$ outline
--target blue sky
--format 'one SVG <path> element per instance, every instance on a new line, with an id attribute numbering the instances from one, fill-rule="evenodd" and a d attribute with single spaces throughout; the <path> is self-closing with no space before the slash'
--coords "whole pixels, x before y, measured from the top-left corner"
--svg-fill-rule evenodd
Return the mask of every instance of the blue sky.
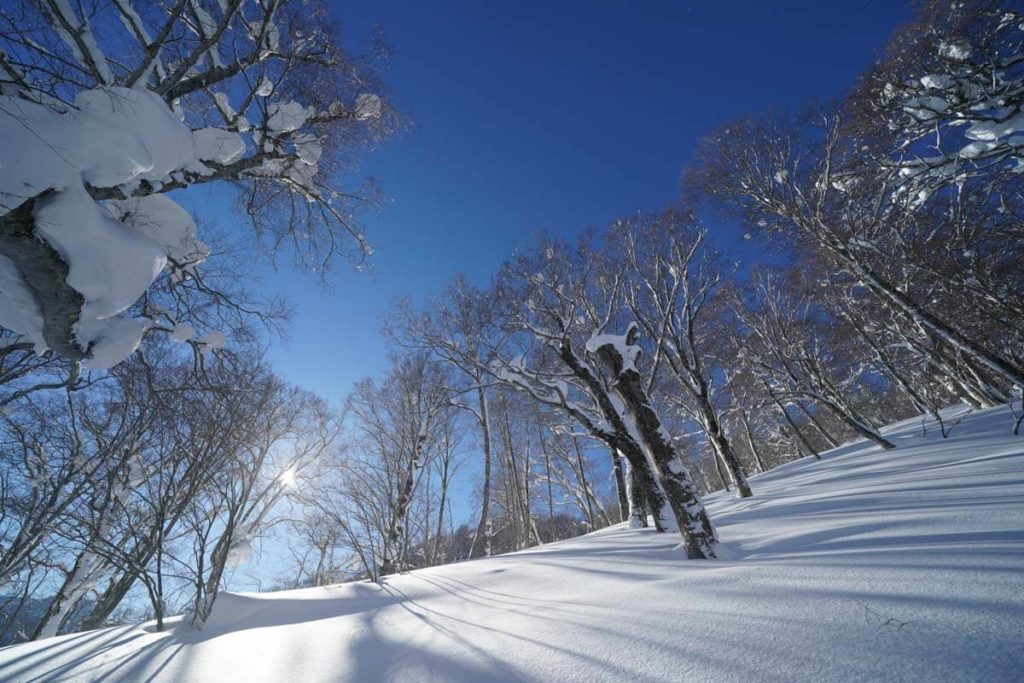
<path id="1" fill-rule="evenodd" d="M 366 231 L 374 247 L 374 275 L 340 267 L 325 291 L 316 276 L 283 269 L 265 274 L 261 286 L 268 294 L 284 294 L 296 307 L 289 340 L 272 345 L 271 362 L 284 377 L 340 404 L 356 379 L 383 371 L 389 351 L 379 332 L 380 320 L 396 296 L 433 292 L 458 271 L 485 281 L 517 245 L 525 245 L 538 230 L 567 236 L 640 209 L 657 209 L 676 199 L 680 172 L 703 134 L 733 118 L 762 111 L 798 107 L 814 98 L 826 100 L 842 94 L 877 54 L 894 28 L 911 14 L 902 0 L 739 2 L 598 1 L 518 2 L 416 2 L 409 0 L 376 0 L 364 3 L 336 2 L 349 46 L 365 46 L 379 24 L 393 52 L 383 74 L 394 104 L 411 122 L 410 129 L 367 158 L 361 171 L 378 180 L 388 199 L 378 212 L 365 216 Z M 457 524 L 476 514 L 469 491 L 479 466 L 473 458 L 460 478 L 454 513 Z M 215 196 L 200 194 L 190 204 L 216 221 L 236 220 Z M 718 246 L 735 243 L 737 257 L 758 258 L 751 244 L 721 225 Z M 266 579 L 281 570 L 282 553 L 265 553 L 255 574 Z"/>
<path id="2" fill-rule="evenodd" d="M 889 0 L 750 2 L 428 2 L 377 0 L 364 3 L 336 2 L 348 45 L 365 47 L 375 25 L 380 25 L 393 52 L 383 73 L 394 103 L 412 122 L 410 129 L 367 158 L 362 172 L 378 179 L 388 199 L 379 212 L 366 216 L 367 233 L 376 250 L 373 275 L 339 269 L 327 291 L 313 277 L 283 269 L 264 278 L 265 290 L 286 295 L 297 307 L 290 338 L 272 349 L 274 366 L 290 380 L 339 402 L 357 378 L 381 371 L 387 354 L 378 322 L 396 296 L 434 291 L 457 271 L 485 280 L 516 245 L 524 245 L 538 229 L 568 235 L 639 209 L 655 209 L 675 199 L 680 171 L 700 135 L 736 116 L 838 96 L 876 55 L 895 26 L 911 15 L 906 3 Z"/>

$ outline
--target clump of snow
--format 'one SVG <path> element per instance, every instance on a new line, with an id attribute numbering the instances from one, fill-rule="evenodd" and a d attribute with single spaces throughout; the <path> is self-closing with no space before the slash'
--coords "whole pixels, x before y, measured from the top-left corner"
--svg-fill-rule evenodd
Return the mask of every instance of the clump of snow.
<path id="1" fill-rule="evenodd" d="M 921 84 L 927 89 L 934 89 L 938 90 L 945 89 L 953 85 L 953 80 L 950 76 L 943 74 L 931 74 L 920 78 Z"/>
<path id="2" fill-rule="evenodd" d="M 161 193 L 122 201 L 96 202 L 86 188 L 118 187 L 128 194 L 145 182 L 157 189 L 183 172 L 209 173 L 203 161 L 230 163 L 246 152 L 239 134 L 209 127 L 193 133 L 159 95 L 145 89 L 109 85 L 79 92 L 72 107 L 62 110 L 0 95 L 0 143 L 5 159 L 17 159 L 19 163 L 0 163 L 0 214 L 12 210 L 30 197 L 39 197 L 33 208 L 37 235 L 55 249 L 70 268 L 66 282 L 86 300 L 76 325 L 78 345 L 91 350 L 90 368 L 108 367 L 135 349 L 149 321 L 113 320 L 147 290 L 170 260 L 178 267 L 193 266 L 206 258 L 209 250 L 197 239 L 194 220 L 180 207 Z M 4 261 L 0 266 L 0 323 L 28 338 L 42 351 L 41 317 L 13 262 Z"/>
<path id="3" fill-rule="evenodd" d="M 164 253 L 178 265 L 193 265 L 202 261 L 208 256 L 209 250 L 197 237 L 195 222 L 190 214 L 165 195 L 158 194 L 121 201 L 112 201 L 107 203 L 120 221 L 152 239 L 163 247 Z"/>
<path id="4" fill-rule="evenodd" d="M 622 359 L 623 363 L 622 371 L 637 371 L 636 362 L 642 349 L 637 345 L 628 343 L 627 340 L 633 332 L 635 325 L 631 325 L 626 334 L 620 335 L 595 333 L 587 340 L 586 349 L 589 353 L 597 353 L 600 348 L 611 345 Z"/>
<path id="5" fill-rule="evenodd" d="M 262 97 L 268 97 L 273 93 L 274 89 L 273 82 L 268 78 L 264 76 L 261 80 L 255 91 L 255 95 Z"/>
<path id="6" fill-rule="evenodd" d="M 75 165 L 81 172 L 81 178 L 93 186 L 108 187 L 130 184 L 141 180 L 164 181 L 172 172 L 184 169 L 198 170 L 195 149 L 191 132 L 173 113 L 156 93 L 144 89 L 111 87 L 81 91 L 74 100 L 79 112 L 75 118 Z"/>
<path id="7" fill-rule="evenodd" d="M 200 160 L 216 162 L 222 164 L 229 164 L 241 158 L 245 152 L 245 143 L 241 136 L 237 133 L 218 128 L 207 127 L 194 131 L 193 135 L 197 156 Z"/>
<path id="8" fill-rule="evenodd" d="M 195 336 L 195 329 L 190 323 L 180 322 L 175 325 L 170 334 L 172 340 L 181 342 L 190 340 Z"/>
<path id="9" fill-rule="evenodd" d="M 86 368 L 93 370 L 104 370 L 112 367 L 126 358 L 137 349 L 147 329 L 152 325 L 152 321 L 144 318 L 138 319 L 119 317 L 105 319 L 83 318 L 76 324 L 76 337 L 86 345 L 90 355 L 82 362 Z"/>
<path id="10" fill-rule="evenodd" d="M 43 319 L 35 300 L 25 283 L 16 265 L 7 257 L 0 254 L 0 326 L 17 332 L 33 345 L 37 354 L 45 352 L 47 346 L 43 337 Z"/>
<path id="11" fill-rule="evenodd" d="M 971 125 L 964 135 L 968 138 L 977 141 L 994 141 L 1024 130 L 1024 111 L 1004 121 L 980 121 Z"/>
<path id="12" fill-rule="evenodd" d="M 247 535 L 234 540 L 230 545 L 225 562 L 225 566 L 230 567 L 237 567 L 248 563 L 252 557 L 253 551 L 251 539 Z"/>
<path id="13" fill-rule="evenodd" d="M 356 119 L 361 121 L 378 118 L 382 112 L 382 103 L 381 99 L 377 94 L 365 93 L 358 96 L 355 105 L 355 111 L 354 115 Z"/>
<path id="14" fill-rule="evenodd" d="M 307 119 L 316 112 L 312 107 L 307 108 L 294 101 L 289 101 L 282 103 L 272 103 L 268 108 L 268 115 L 267 128 L 272 131 L 280 133 L 290 132 L 298 129 L 304 125 Z"/>
<path id="15" fill-rule="evenodd" d="M 37 232 L 57 251 L 70 267 L 66 282 L 85 297 L 82 319 L 104 319 L 120 313 L 133 304 L 149 287 L 166 264 L 166 249 L 152 238 L 113 219 L 109 213 L 91 198 L 80 183 L 44 198 L 36 203 L 34 212 Z"/>
<path id="16" fill-rule="evenodd" d="M 322 147 L 315 135 L 308 134 L 295 136 L 294 142 L 299 160 L 304 164 L 314 166 L 317 164 L 322 154 Z"/>
<path id="17" fill-rule="evenodd" d="M 945 58 L 956 61 L 964 61 L 970 57 L 972 50 L 970 45 L 965 42 L 950 42 L 942 41 L 939 46 L 939 55 Z"/>
<path id="18" fill-rule="evenodd" d="M 204 353 L 221 349 L 224 345 L 226 341 L 226 335 L 220 331 L 208 331 L 196 340 L 203 347 L 202 350 Z"/>

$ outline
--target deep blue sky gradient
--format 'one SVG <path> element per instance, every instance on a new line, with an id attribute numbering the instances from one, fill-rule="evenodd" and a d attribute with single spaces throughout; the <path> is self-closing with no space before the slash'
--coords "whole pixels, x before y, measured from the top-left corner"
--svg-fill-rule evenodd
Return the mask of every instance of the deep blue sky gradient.
<path id="1" fill-rule="evenodd" d="M 735 117 L 839 96 L 877 55 L 893 28 L 910 17 L 910 6 L 901 0 L 718 2 L 621 1 L 485 2 L 377 0 L 363 3 L 336 2 L 348 43 L 359 50 L 379 24 L 393 52 L 383 75 L 397 107 L 412 120 L 412 128 L 369 157 L 363 172 L 378 179 L 388 199 L 380 211 L 366 217 L 367 232 L 376 250 L 373 275 L 340 269 L 330 290 L 323 291 L 315 278 L 285 269 L 268 275 L 262 285 L 268 292 L 283 293 L 297 306 L 290 340 L 272 349 L 274 367 L 289 379 L 339 402 L 358 377 L 379 372 L 386 365 L 386 347 L 378 333 L 379 321 L 395 296 L 435 291 L 458 270 L 484 281 L 516 245 L 524 245 L 538 229 L 565 236 L 640 209 L 657 209 L 676 198 L 679 173 L 701 135 Z"/>

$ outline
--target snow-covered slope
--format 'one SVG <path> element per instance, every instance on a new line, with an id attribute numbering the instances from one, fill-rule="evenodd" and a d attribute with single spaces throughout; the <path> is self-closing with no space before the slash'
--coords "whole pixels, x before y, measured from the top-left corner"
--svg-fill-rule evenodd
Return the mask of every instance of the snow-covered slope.
<path id="1" fill-rule="evenodd" d="M 323 681 L 895 681 L 1024 681 L 1024 437 L 1012 437 L 1006 408 L 969 415 L 946 441 L 935 431 L 923 439 L 916 419 L 889 429 L 901 447 L 887 453 L 861 443 L 834 450 L 821 461 L 803 460 L 751 479 L 756 497 L 743 501 L 716 495 L 710 506 L 730 559 L 685 562 L 674 538 L 616 527 L 576 539 L 505 556 L 389 577 L 381 587 L 364 583 L 260 595 L 223 594 L 204 632 L 154 633 L 145 625 L 76 634 L 0 650 L 0 680 Z"/>

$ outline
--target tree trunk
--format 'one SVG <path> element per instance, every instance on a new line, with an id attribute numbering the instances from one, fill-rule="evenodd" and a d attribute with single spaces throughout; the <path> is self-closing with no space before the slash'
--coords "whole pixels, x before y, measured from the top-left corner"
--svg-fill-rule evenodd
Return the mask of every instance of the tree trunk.
<path id="1" fill-rule="evenodd" d="M 1024 386 L 1024 369 L 987 350 L 923 308 L 853 255 L 845 245 L 825 239 L 823 243 L 843 261 L 847 264 L 864 285 L 882 299 L 922 326 L 930 330 L 937 336 L 990 370 L 1011 385 Z"/>
<path id="2" fill-rule="evenodd" d="M 581 450 L 579 447 L 577 437 L 573 435 L 572 440 L 580 475 L 580 482 L 584 492 L 585 500 L 587 507 L 588 521 L 592 531 L 594 528 L 594 516 L 592 500 L 592 493 L 586 478 Z"/>
<path id="3" fill-rule="evenodd" d="M 774 404 L 782 414 L 786 422 L 791 428 L 801 445 L 812 455 L 817 459 L 821 459 L 819 453 L 810 443 L 798 427 L 786 408 L 766 384 L 765 389 Z"/>
<path id="4" fill-rule="evenodd" d="M 614 345 L 608 344 L 596 350 L 616 378 L 612 386 L 623 402 L 625 413 L 622 417 L 629 422 L 645 450 L 658 481 L 671 507 L 683 538 L 687 557 L 691 559 L 714 559 L 716 542 L 714 531 L 699 494 L 643 389 L 639 373 L 631 367 L 624 367 L 624 360 Z"/>
<path id="5" fill-rule="evenodd" d="M 554 516 L 553 489 L 551 462 L 550 454 L 543 437 L 543 432 L 538 435 L 540 445 L 544 458 L 545 470 L 547 485 L 547 499 L 548 505 L 550 532 L 551 530 L 549 541 L 559 540 L 555 532 L 553 520 Z"/>
<path id="6" fill-rule="evenodd" d="M 811 411 L 801 402 L 797 402 L 797 406 L 806 417 L 815 429 L 828 444 L 832 448 L 836 448 L 840 445 L 838 441 L 830 435 L 815 417 Z"/>
<path id="7" fill-rule="evenodd" d="M 405 520 L 412 501 L 417 472 L 423 467 L 423 449 L 427 439 L 430 417 L 428 416 L 425 423 L 421 425 L 416 437 L 412 458 L 407 469 L 405 478 L 399 491 L 395 508 L 384 544 L 385 553 L 381 565 L 381 574 L 386 575 L 400 569 L 396 561 L 397 549 L 406 545 L 402 542 L 406 527 Z"/>
<path id="8" fill-rule="evenodd" d="M 136 573 L 126 568 L 120 575 L 112 579 L 86 618 L 80 623 L 79 628 L 84 631 L 97 629 L 103 626 L 110 615 L 118 606 L 132 587 L 137 579 Z"/>
<path id="9" fill-rule="evenodd" d="M 85 549 L 76 559 L 72 568 L 31 635 L 30 640 L 56 636 L 58 631 L 88 592 L 89 587 L 104 570 L 106 564 L 100 557 Z"/>
<path id="10" fill-rule="evenodd" d="M 716 450 L 712 449 L 712 455 L 714 462 L 717 476 L 722 487 L 726 492 L 730 491 L 729 481 L 724 471 L 720 455 L 718 454 Z"/>
<path id="11" fill-rule="evenodd" d="M 764 472 L 768 470 L 767 466 L 756 447 L 753 437 L 746 411 L 741 410 L 740 414 L 748 447 L 759 471 Z"/>
<path id="12" fill-rule="evenodd" d="M 714 451 L 718 456 L 727 470 L 740 498 L 748 498 L 752 496 L 752 492 L 747 481 L 747 477 L 719 420 L 717 411 L 708 395 L 708 389 L 701 379 L 700 390 L 697 400 L 702 426 Z"/>
<path id="13" fill-rule="evenodd" d="M 630 505 L 623 469 L 622 458 L 617 450 L 610 448 L 613 464 L 613 471 L 615 479 L 621 521 L 626 521 L 629 517 Z"/>
<path id="14" fill-rule="evenodd" d="M 28 200 L 0 218 L 0 252 L 16 265 L 26 287 L 31 291 L 43 320 L 43 335 L 48 347 L 55 355 L 75 362 L 84 357 L 84 352 L 76 338 L 74 330 L 84 304 L 84 296 L 66 283 L 70 268 L 57 251 L 35 231 L 35 211 L 40 203 L 44 203 L 55 194 L 53 190 L 49 190 Z"/>
<path id="15" fill-rule="evenodd" d="M 629 523 L 629 528 L 648 528 L 646 492 L 638 477 L 634 476 L 634 471 L 631 467 L 628 472 L 629 488 L 629 497 L 628 502 L 629 506 L 629 510 L 627 518 Z"/>
<path id="16" fill-rule="evenodd" d="M 876 430 L 868 424 L 865 419 L 855 414 L 851 409 L 830 400 L 822 400 L 821 404 L 829 409 L 855 431 L 860 436 L 875 443 L 885 450 L 889 450 L 895 448 L 895 444 L 884 437 Z"/>
<path id="17" fill-rule="evenodd" d="M 477 556 L 476 552 L 481 538 L 485 538 L 486 555 L 490 556 L 490 525 L 489 508 L 491 489 L 492 448 L 489 420 L 488 404 L 484 388 L 480 384 L 480 378 L 478 378 L 477 396 L 482 437 L 483 463 L 483 481 L 481 497 L 481 513 L 478 525 L 469 553 L 469 560 Z"/>

